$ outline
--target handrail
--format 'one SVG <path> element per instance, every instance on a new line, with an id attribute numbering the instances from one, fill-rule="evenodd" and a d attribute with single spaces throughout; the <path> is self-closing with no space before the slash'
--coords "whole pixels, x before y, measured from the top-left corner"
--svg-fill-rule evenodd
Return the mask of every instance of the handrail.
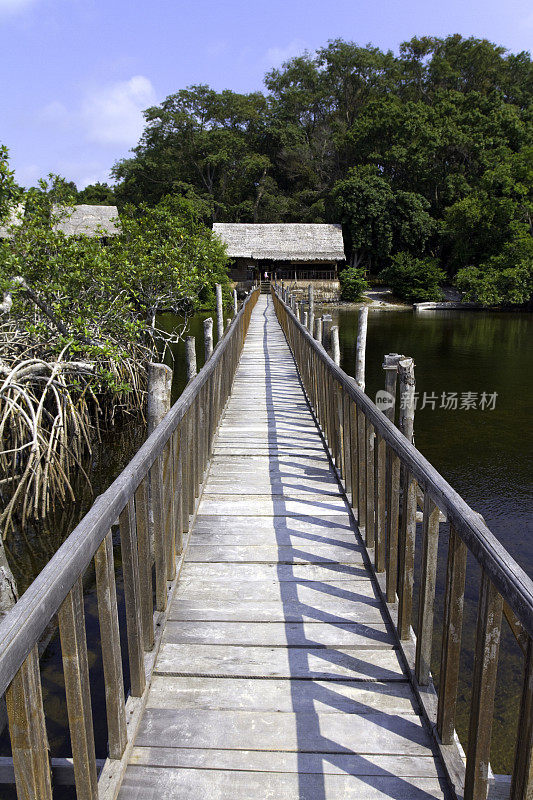
<path id="1" fill-rule="evenodd" d="M 490 576 L 495 585 L 531 637 L 533 637 L 533 582 L 494 535 L 480 517 L 449 484 L 431 464 L 357 385 L 354 379 L 345 373 L 333 360 L 326 351 L 311 335 L 288 306 L 276 294 L 275 299 L 284 306 L 284 310 L 298 330 L 308 347 L 314 351 L 330 373 L 371 422 L 375 429 L 412 473 L 419 485 L 445 513 L 466 545 Z"/>
<path id="2" fill-rule="evenodd" d="M 168 581 L 175 575 L 175 552 L 180 550 L 182 532 L 188 529 L 219 420 L 229 393 L 259 289 L 254 289 L 250 293 L 207 362 L 122 472 L 94 504 L 15 605 L 0 622 L 0 695 L 7 693 L 10 728 L 17 786 L 28 785 L 26 750 L 38 752 L 45 739 L 38 662 L 34 656 L 36 646 L 50 620 L 58 613 L 64 660 L 70 642 L 74 643 L 81 682 L 84 674 L 85 631 L 71 629 L 83 615 L 80 580 L 93 558 L 101 568 L 102 611 L 112 633 L 118 631 L 112 555 L 106 547 L 110 542 L 109 530 L 119 519 L 121 536 L 132 695 L 142 695 L 145 683 L 143 652 L 154 646 L 151 566 L 142 555 L 150 552 L 148 503 L 154 517 L 154 545 L 157 609 L 165 610 Z M 20 731 L 20 707 L 29 713 L 36 702 L 42 725 L 40 744 L 31 740 L 32 733 L 24 734 L 22 743 L 17 741 Z M 35 796 L 50 797 L 48 768 L 42 758 L 40 768 L 34 763 L 30 770 Z M 77 778 L 80 761 L 73 738 L 74 767 Z M 124 734 L 117 734 L 116 752 L 124 751 Z M 108 672 L 121 670 L 120 664 L 108 664 Z M 87 769 L 95 774 L 93 743 L 93 756 Z M 121 721 L 124 711 L 116 708 L 115 717 Z M 68 704 L 77 702 L 66 690 Z M 28 687 L 31 683 L 33 698 L 28 702 Z M 120 644 L 115 655 L 120 663 Z M 37 727 L 28 717 L 28 727 Z M 115 686 L 121 682 L 115 673 Z M 64 662 L 66 684 L 68 668 Z"/>
<path id="3" fill-rule="evenodd" d="M 486 800 L 490 779 L 490 752 L 502 614 L 507 619 L 524 655 L 524 674 L 510 800 L 526 800 L 533 795 L 533 582 L 505 549 L 478 515 L 344 371 L 336 364 L 295 315 L 283 298 L 292 299 L 286 289 L 271 288 L 276 313 L 292 352 L 307 396 L 321 427 L 369 553 L 380 592 L 396 631 L 414 690 L 437 743 L 450 780 L 458 797 L 468 800 Z M 463 611 L 468 550 L 473 555 L 481 569 L 466 760 L 465 765 L 455 732 L 456 708 L 461 651 Z M 432 683 L 431 668 L 434 632 L 434 607 L 438 561 L 439 524 L 441 511 L 445 513 L 449 525 L 438 695 Z M 417 535 L 418 486 L 423 492 L 422 530 Z M 414 608 L 415 560 L 419 559 L 418 609 Z M 420 552 L 415 546 L 420 535 Z"/>

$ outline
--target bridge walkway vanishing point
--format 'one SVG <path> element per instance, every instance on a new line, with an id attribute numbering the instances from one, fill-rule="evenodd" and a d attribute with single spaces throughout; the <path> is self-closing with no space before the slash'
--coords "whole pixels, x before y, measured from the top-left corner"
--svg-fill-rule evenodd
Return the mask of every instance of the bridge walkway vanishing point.
<path id="1" fill-rule="evenodd" d="M 445 775 L 400 658 L 395 636 L 378 596 L 365 551 L 317 425 L 304 395 L 291 351 L 274 312 L 272 300 L 262 294 L 254 310 L 229 401 L 222 419 L 201 500 L 172 600 L 145 707 L 121 787 L 118 800 L 226 798 L 305 800 L 388 798 L 414 800 L 449 797 Z"/>

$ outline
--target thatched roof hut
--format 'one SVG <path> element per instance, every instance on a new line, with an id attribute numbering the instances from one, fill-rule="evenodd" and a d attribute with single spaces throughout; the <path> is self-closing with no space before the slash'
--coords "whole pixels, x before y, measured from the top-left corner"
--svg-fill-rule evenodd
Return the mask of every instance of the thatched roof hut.
<path id="1" fill-rule="evenodd" d="M 337 224 L 312 224 L 298 223 L 276 224 L 214 223 L 213 230 L 227 246 L 227 250 L 229 258 L 242 258 L 258 261 L 272 261 L 296 263 L 324 262 L 335 263 L 345 258 L 341 226 Z"/>
<path id="2" fill-rule="evenodd" d="M 116 235 L 120 232 L 118 211 L 116 206 L 110 206 L 81 204 L 66 210 L 54 208 L 53 213 L 61 217 L 58 221 L 54 223 L 54 230 L 60 231 L 69 236 L 84 235 L 92 237 L 106 237 Z"/>

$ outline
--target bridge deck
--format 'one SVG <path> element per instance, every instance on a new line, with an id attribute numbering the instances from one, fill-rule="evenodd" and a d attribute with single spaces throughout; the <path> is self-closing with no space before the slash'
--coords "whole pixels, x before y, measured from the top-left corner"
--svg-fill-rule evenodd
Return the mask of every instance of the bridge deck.
<path id="1" fill-rule="evenodd" d="M 268 798 L 309 800 L 390 798 L 412 800 L 447 797 L 446 784 L 395 648 L 395 644 L 364 561 L 362 545 L 300 385 L 294 363 L 269 300 L 262 295 L 254 311 L 232 394 L 219 431 L 214 456 L 160 649 L 144 714 L 118 800 L 226 798 L 262 800 Z"/>

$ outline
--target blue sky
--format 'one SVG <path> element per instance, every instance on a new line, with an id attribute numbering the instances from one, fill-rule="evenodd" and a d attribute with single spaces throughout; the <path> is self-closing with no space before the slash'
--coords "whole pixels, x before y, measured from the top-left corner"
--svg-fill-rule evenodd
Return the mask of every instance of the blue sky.
<path id="1" fill-rule="evenodd" d="M 142 130 L 142 109 L 192 83 L 207 83 L 218 89 L 229 88 L 239 91 L 261 90 L 264 73 L 293 55 L 320 47 L 335 37 L 397 50 L 399 43 L 416 35 L 446 35 L 452 33 L 485 37 L 514 51 L 533 50 L 533 7 L 530 0 L 410 0 L 365 0 L 284 0 L 257 3 L 252 0 L 198 0 L 194 3 L 177 0 L 42 0 L 0 0 L 0 72 L 1 78 L 0 143 L 8 145 L 18 181 L 28 186 L 51 171 L 75 180 L 79 187 L 108 177 L 108 169 L 136 143 Z"/>

